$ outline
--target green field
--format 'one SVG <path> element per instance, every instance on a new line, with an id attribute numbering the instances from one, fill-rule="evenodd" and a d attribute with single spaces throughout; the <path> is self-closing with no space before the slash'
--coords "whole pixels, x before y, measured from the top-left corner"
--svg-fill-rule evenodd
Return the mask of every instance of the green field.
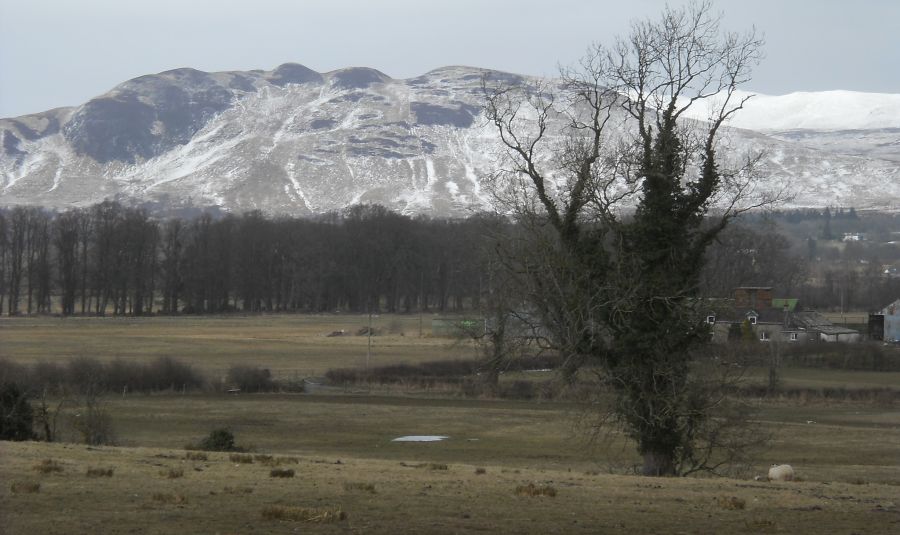
<path id="1" fill-rule="evenodd" d="M 759 402 L 761 430 L 773 436 L 769 449 L 759 452 L 751 469 L 728 478 L 646 478 L 630 475 L 639 461 L 629 440 L 612 431 L 591 443 L 580 424 L 590 409 L 572 403 L 478 399 L 399 389 L 359 393 L 350 388 L 303 394 L 216 394 L 211 392 L 110 395 L 103 400 L 114 425 L 117 446 L 91 447 L 76 444 L 0 443 L 0 515 L 3 533 L 293 533 L 298 532 L 359 533 L 621 533 L 896 533 L 900 524 L 900 412 L 895 405 L 810 400 L 803 403 Z M 0 355 L 22 363 L 87 356 L 103 359 L 151 359 L 165 354 L 193 364 L 205 374 L 217 375 L 238 362 L 268 366 L 284 377 L 320 375 L 330 367 L 365 365 L 367 336 L 325 336 L 338 329 L 355 332 L 368 320 L 359 316 L 260 316 L 252 317 L 113 319 L 14 318 L 0 320 Z M 429 336 L 427 318 L 420 338 L 417 317 L 376 317 L 384 335 L 373 337 L 373 358 L 378 364 L 473 357 L 472 345 Z M 272 478 L 262 462 L 237 463 L 224 453 L 211 453 L 206 461 L 185 459 L 185 448 L 218 427 L 228 427 L 252 453 L 296 458 L 295 478 Z M 893 387 L 898 374 L 787 369 L 782 378 L 790 386 Z M 263 509 L 274 506 L 342 509 L 347 519 L 325 524 L 263 518 Z M 772 463 L 792 463 L 802 481 L 790 483 L 753 482 Z M 391 439 L 412 434 L 449 436 L 444 442 L 399 444 Z M 555 489 L 556 497 L 516 495 L 516 488 L 530 483 Z M 45 459 L 56 459 L 63 471 L 43 474 L 33 467 Z M 114 468 L 112 477 L 86 477 L 87 468 Z M 763 380 L 765 370 L 750 370 L 752 380 Z M 27 483 L 40 483 L 37 493 L 24 492 Z M 167 478 L 169 469 L 184 470 L 181 477 Z"/>

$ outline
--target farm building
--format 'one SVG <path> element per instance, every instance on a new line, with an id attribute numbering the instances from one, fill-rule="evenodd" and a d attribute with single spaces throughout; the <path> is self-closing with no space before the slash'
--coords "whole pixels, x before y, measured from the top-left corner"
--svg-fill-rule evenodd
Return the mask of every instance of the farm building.
<path id="1" fill-rule="evenodd" d="M 725 299 L 712 301 L 705 320 L 710 325 L 713 341 L 724 343 L 730 340 L 752 338 L 764 342 L 774 341 L 779 342 L 800 343 L 820 341 L 827 342 L 855 342 L 860 340 L 860 333 L 855 330 L 835 325 L 821 314 L 813 311 L 797 311 L 798 299 L 777 299 L 772 297 L 772 287 L 741 287 L 735 289 L 733 299 Z"/>
<path id="2" fill-rule="evenodd" d="M 882 340 L 889 342 L 896 342 L 900 341 L 900 298 L 881 310 L 869 316 L 869 327 L 870 335 L 873 339 Z"/>

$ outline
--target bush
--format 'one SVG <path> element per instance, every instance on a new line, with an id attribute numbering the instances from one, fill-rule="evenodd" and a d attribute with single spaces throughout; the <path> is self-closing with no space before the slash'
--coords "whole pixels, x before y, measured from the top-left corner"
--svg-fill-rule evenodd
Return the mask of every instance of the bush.
<path id="1" fill-rule="evenodd" d="M 368 372 L 360 369 L 342 368 L 328 370 L 325 374 L 326 381 L 333 385 L 346 385 L 363 383 L 378 384 L 395 384 L 399 383 L 416 384 L 425 387 L 433 386 L 438 383 L 461 384 L 485 369 L 485 363 L 476 360 L 455 359 L 426 362 L 414 365 L 400 364 L 369 368 Z M 525 356 L 504 363 L 503 371 L 517 371 L 541 369 L 557 369 L 561 364 L 563 359 L 554 353 L 545 355 Z"/>
<path id="2" fill-rule="evenodd" d="M 4 382 L 6 377 L 13 377 L 18 384 L 27 390 L 55 394 L 73 392 L 88 395 L 95 395 L 105 392 L 121 393 L 123 391 L 150 392 L 167 390 L 194 389 L 203 386 L 203 378 L 190 366 L 169 357 L 161 357 L 149 363 L 134 362 L 120 359 L 107 363 L 86 357 L 77 357 L 64 365 L 56 363 L 41 361 L 29 367 L 17 365 L 0 360 L 0 382 Z"/>
<path id="3" fill-rule="evenodd" d="M 272 392 L 275 388 L 275 383 L 272 379 L 270 371 L 267 369 L 257 367 L 238 365 L 230 368 L 227 374 L 226 382 L 244 392 L 254 393 L 257 392 Z"/>
<path id="4" fill-rule="evenodd" d="M 529 381 L 517 380 L 507 385 L 501 384 L 501 397 L 522 400 L 530 400 L 535 398 L 535 384 Z"/>
<path id="5" fill-rule="evenodd" d="M 5 359 L 0 358 L 0 384 L 15 383 L 19 385 L 23 385 L 27 384 L 27 380 L 28 372 L 25 366 Z"/>
<path id="6" fill-rule="evenodd" d="M 76 430 L 82 435 L 82 439 L 85 444 L 92 445 L 114 445 L 116 440 L 112 419 L 99 396 L 88 393 L 85 396 L 85 403 L 80 415 L 77 416 L 73 424 Z"/>
<path id="7" fill-rule="evenodd" d="M 105 366 L 97 360 L 89 357 L 78 357 L 68 362 L 66 366 L 66 383 L 71 386 L 77 391 L 81 393 L 97 393 L 108 389 L 108 378 Z"/>
<path id="8" fill-rule="evenodd" d="M 14 383 L 5 383 L 0 388 L 0 440 L 24 441 L 33 438 L 33 411 L 23 389 Z"/>
<path id="9" fill-rule="evenodd" d="M 270 477 L 277 478 L 293 478 L 295 475 L 295 471 L 292 469 L 280 469 L 276 468 L 271 470 L 270 471 Z"/>
<path id="10" fill-rule="evenodd" d="M 170 389 L 192 389 L 201 387 L 203 383 L 202 377 L 189 365 L 185 364 L 170 357 L 160 357 L 152 362 L 147 366 L 143 376 L 145 380 L 138 389 L 144 391 L 156 391 Z"/>
<path id="11" fill-rule="evenodd" d="M 210 432 L 208 436 L 203 439 L 198 446 L 199 449 L 206 451 L 235 451 L 238 449 L 235 444 L 235 439 L 233 433 L 229 430 L 225 428 L 220 428 Z"/>

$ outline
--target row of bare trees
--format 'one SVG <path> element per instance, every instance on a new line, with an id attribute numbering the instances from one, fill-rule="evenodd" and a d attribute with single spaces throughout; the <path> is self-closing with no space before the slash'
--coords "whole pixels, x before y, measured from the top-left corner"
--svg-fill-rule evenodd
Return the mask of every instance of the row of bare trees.
<path id="1" fill-rule="evenodd" d="M 258 212 L 215 218 L 208 213 L 192 219 L 156 219 L 142 209 L 106 202 L 87 208 L 55 213 L 34 207 L 18 207 L 0 213 L 0 309 L 9 315 L 38 313 L 140 315 L 151 313 L 201 313 L 283 311 L 385 310 L 395 312 L 458 310 L 468 306 L 477 307 L 485 286 L 486 242 L 483 231 L 484 215 L 462 220 L 436 220 L 403 216 L 379 206 L 354 206 L 341 213 L 333 213 L 313 219 L 269 218 Z"/>
<path id="2" fill-rule="evenodd" d="M 55 213 L 29 206 L 0 211 L 0 311 L 10 315 L 35 313 L 139 315 L 151 313 L 219 313 L 231 311 L 355 311 L 380 310 L 399 312 L 479 309 L 493 287 L 495 296 L 501 285 L 494 248 L 516 240 L 511 221 L 481 214 L 460 221 L 405 217 L 376 205 L 361 205 L 313 219 L 267 218 L 257 211 L 240 216 L 157 219 L 140 209 L 106 201 L 90 208 Z M 706 295 L 726 297 L 736 285 L 776 285 L 781 295 L 793 296 L 805 275 L 803 259 L 791 255 L 783 235 L 737 225 L 726 231 L 708 252 L 702 278 Z"/>

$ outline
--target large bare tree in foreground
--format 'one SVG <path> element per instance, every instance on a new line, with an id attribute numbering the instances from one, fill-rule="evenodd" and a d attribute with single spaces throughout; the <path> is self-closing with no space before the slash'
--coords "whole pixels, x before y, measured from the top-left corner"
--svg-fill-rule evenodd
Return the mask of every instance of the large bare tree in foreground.
<path id="1" fill-rule="evenodd" d="M 773 202 L 773 198 L 756 192 L 752 178 L 753 156 L 720 158 L 721 126 L 747 101 L 736 92 L 760 57 L 761 40 L 752 32 L 737 34 L 723 31 L 708 2 L 677 9 L 667 8 L 659 19 L 633 23 L 630 33 L 610 47 L 594 46 L 578 67 L 563 72 L 561 86 L 539 87 L 487 86 L 487 115 L 500 133 L 507 157 L 505 167 L 495 176 L 496 192 L 530 233 L 516 267 L 525 282 L 534 310 L 553 343 L 568 359 L 564 372 L 570 379 L 585 362 L 600 370 L 614 395 L 613 417 L 636 442 L 646 475 L 672 475 L 712 469 L 738 453 L 748 439 L 744 429 L 713 417 L 724 397 L 691 369 L 692 357 L 709 340 L 709 330 L 698 316 L 698 284 L 705 251 L 730 220 L 743 211 Z M 688 120 L 688 109 L 704 111 L 708 121 Z"/>

